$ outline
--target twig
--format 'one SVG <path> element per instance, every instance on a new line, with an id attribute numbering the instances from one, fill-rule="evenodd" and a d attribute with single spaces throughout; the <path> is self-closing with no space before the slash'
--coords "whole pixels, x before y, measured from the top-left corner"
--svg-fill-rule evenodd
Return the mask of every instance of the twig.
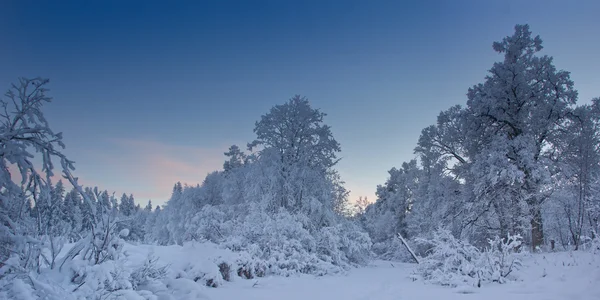
<path id="1" fill-rule="evenodd" d="M 74 292 L 78 290 L 86 281 L 84 281 L 78 285 L 72 292 Z"/>

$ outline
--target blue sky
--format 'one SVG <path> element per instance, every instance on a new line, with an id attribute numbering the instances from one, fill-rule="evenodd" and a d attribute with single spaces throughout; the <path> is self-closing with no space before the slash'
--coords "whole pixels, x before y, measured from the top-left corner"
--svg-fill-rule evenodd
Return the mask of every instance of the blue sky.
<path id="1" fill-rule="evenodd" d="M 221 168 L 227 146 L 234 144 L 244 145 L 253 139 L 254 122 L 272 106 L 282 103 L 295 94 L 307 96 L 313 105 L 329 114 L 326 120 L 342 147 L 342 160 L 338 167 L 354 199 L 361 195 L 374 199 L 375 186 L 384 182 L 390 168 L 414 157 L 413 150 L 422 128 L 433 123 L 438 113 L 452 105 L 465 103 L 467 88 L 482 81 L 493 62 L 502 58 L 492 51 L 492 42 L 511 34 L 515 24 L 529 23 L 534 33 L 542 36 L 546 54 L 554 56 L 557 67 L 571 72 L 582 103 L 600 95 L 600 51 L 598 1 L 241 1 L 152 2 L 146 1 L 5 1 L 0 4 L 0 88 L 5 89 L 20 76 L 50 78 L 54 101 L 45 108 L 53 129 L 64 132 L 68 155 L 76 161 L 77 173 L 83 183 L 122 193 L 133 193 L 139 201 L 161 202 L 167 199 L 176 180 L 198 184 L 208 172 Z"/>

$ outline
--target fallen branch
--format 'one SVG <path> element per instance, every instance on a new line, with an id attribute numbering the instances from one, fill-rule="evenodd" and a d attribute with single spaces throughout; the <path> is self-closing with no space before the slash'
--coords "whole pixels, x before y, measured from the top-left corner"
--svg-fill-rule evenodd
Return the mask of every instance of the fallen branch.
<path id="1" fill-rule="evenodd" d="M 415 262 L 418 264 L 420 263 L 419 260 L 416 255 L 412 250 L 405 240 L 401 235 L 400 233 L 397 233 L 397 236 L 399 240 L 400 240 L 407 250 L 411 255 Z"/>

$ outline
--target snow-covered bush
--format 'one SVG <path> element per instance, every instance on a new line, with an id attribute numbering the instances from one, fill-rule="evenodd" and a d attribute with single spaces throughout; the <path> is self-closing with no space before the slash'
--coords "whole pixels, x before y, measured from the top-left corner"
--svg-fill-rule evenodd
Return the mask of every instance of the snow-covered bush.
<path id="1" fill-rule="evenodd" d="M 142 266 L 132 271 L 130 277 L 133 290 L 147 286 L 151 282 L 157 280 L 164 279 L 167 275 L 167 266 L 158 266 L 158 257 L 150 253 L 147 257 Z"/>
<path id="2" fill-rule="evenodd" d="M 123 290 L 132 290 L 133 286 L 130 280 L 131 270 L 125 267 L 123 261 L 114 261 L 116 260 L 107 261 L 101 264 L 91 265 L 85 261 L 78 260 L 69 266 L 72 273 L 71 282 L 76 285 L 74 291 L 79 291 L 79 294 L 88 296 L 96 294 L 97 295 L 106 296 L 116 291 Z"/>
<path id="3" fill-rule="evenodd" d="M 223 281 L 219 268 L 216 263 L 206 260 L 202 260 L 200 264 L 191 262 L 186 265 L 184 269 L 179 271 L 176 276 L 176 278 L 183 278 L 190 279 L 201 284 L 205 285 L 209 287 L 217 287 L 221 285 Z"/>
<path id="4" fill-rule="evenodd" d="M 320 230 L 317 239 L 317 251 L 321 259 L 328 261 L 336 265 L 344 267 L 348 265 L 365 265 L 370 255 L 370 251 L 371 241 L 367 233 L 359 229 L 357 225 L 347 222 L 335 226 L 325 227 Z"/>
<path id="5" fill-rule="evenodd" d="M 475 285 L 479 286 L 484 282 L 495 282 L 502 283 L 516 278 L 514 273 L 521 265 L 518 254 L 521 244 L 521 237 L 517 235 L 502 239 L 498 237 L 489 241 L 489 246 L 482 251 L 467 242 L 455 238 L 449 230 L 440 229 L 433 233 L 433 238 L 429 240 L 420 240 L 421 243 L 430 244 L 432 248 L 428 251 L 428 255 L 424 258 L 418 268 L 419 275 L 425 280 L 437 284 L 450 286 L 469 285 Z"/>
<path id="6" fill-rule="evenodd" d="M 325 274 L 339 272 L 350 266 L 365 264 L 370 256 L 370 240 L 367 234 L 351 222 L 341 222 L 337 225 L 314 229 L 309 218 L 303 214 L 293 214 L 283 209 L 273 213 L 268 212 L 259 204 L 237 204 L 237 210 L 246 211 L 246 214 L 236 214 L 231 206 L 205 206 L 188 226 L 191 232 L 196 232 L 195 236 L 197 240 L 214 240 L 226 248 L 240 253 L 234 264 L 229 265 L 233 272 L 244 278 L 251 278 L 272 275 L 288 276 L 295 273 Z"/>
<path id="7" fill-rule="evenodd" d="M 419 242 L 433 245 L 426 258 L 421 261 L 418 270 L 421 276 L 427 281 L 437 284 L 454 286 L 475 283 L 478 275 L 478 264 L 480 257 L 480 253 L 478 249 L 466 242 L 455 238 L 450 231 L 444 229 L 440 229 L 433 233 L 432 240 L 420 240 Z"/>
<path id="8" fill-rule="evenodd" d="M 267 275 L 267 272 L 274 274 L 283 275 L 290 274 L 284 272 L 280 269 L 274 269 L 269 270 L 269 264 L 266 259 L 258 257 L 257 255 L 249 254 L 259 252 L 261 251 L 256 247 L 252 247 L 253 249 L 248 252 L 240 252 L 238 257 L 235 262 L 236 266 L 236 274 L 240 277 L 244 279 L 251 279 L 257 277 L 263 277 Z"/>
<path id="9" fill-rule="evenodd" d="M 520 235 L 510 235 L 506 238 L 502 239 L 496 236 L 493 240 L 489 240 L 489 247 L 484 250 L 481 254 L 480 260 L 481 270 L 480 278 L 487 281 L 502 283 L 514 278 L 514 271 L 518 270 L 521 266 L 521 260 L 517 255 L 522 243 L 522 239 Z"/>
<path id="10" fill-rule="evenodd" d="M 185 240 L 207 240 L 215 243 L 222 242 L 231 230 L 231 220 L 228 220 L 228 216 L 222 207 L 217 207 L 210 205 L 205 205 L 185 226 Z"/>
<path id="11" fill-rule="evenodd" d="M 594 238 L 590 238 L 584 241 L 587 243 L 583 244 L 590 249 L 593 253 L 600 253 L 600 239 L 595 231 L 593 234 Z"/>
<path id="12" fill-rule="evenodd" d="M 237 261 L 242 271 L 238 270 L 242 277 L 250 278 L 273 274 L 286 276 L 298 272 L 303 273 L 324 274 L 338 268 L 330 264 L 326 264 L 318 257 L 315 238 L 311 234 L 309 230 L 304 227 L 303 223 L 307 221 L 300 215 L 293 215 L 284 210 L 272 215 L 255 206 L 250 206 L 250 212 L 235 230 L 234 235 L 227 239 L 224 246 L 232 250 L 244 252 Z"/>
<path id="13" fill-rule="evenodd" d="M 40 274 L 34 272 L 18 274 L 13 273 L 0 279 L 0 299 L 43 299 L 47 300 L 74 299 L 162 299 L 175 300 L 185 296 L 189 299 L 203 299 L 202 290 L 207 287 L 216 287 L 231 279 L 224 276 L 224 264 L 230 268 L 230 276 L 235 276 L 231 269 L 235 269 L 237 254 L 211 243 L 187 243 L 183 246 L 158 247 L 145 245 L 134 245 L 125 243 L 116 259 L 110 259 L 94 265 L 85 254 L 85 247 L 90 241 L 68 246 L 72 248 L 63 252 L 58 261 L 66 261 L 54 270 L 45 267 Z"/>

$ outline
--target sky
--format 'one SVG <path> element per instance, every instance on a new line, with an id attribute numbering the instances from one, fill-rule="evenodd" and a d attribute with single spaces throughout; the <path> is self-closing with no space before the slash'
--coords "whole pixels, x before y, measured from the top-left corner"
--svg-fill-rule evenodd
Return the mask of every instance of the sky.
<path id="1" fill-rule="evenodd" d="M 582 103 L 600 95 L 600 17 L 600 1 L 228 1 L 25 1 L 0 1 L 0 89 L 7 89 L 19 77 L 44 77 L 50 79 L 50 95 L 55 99 L 44 108 L 52 129 L 63 132 L 67 155 L 76 162 L 76 174 L 82 183 L 121 193 L 132 193 L 142 205 L 149 199 L 158 205 L 168 200 L 174 183 L 179 181 L 194 185 L 201 182 L 207 173 L 222 168 L 225 152 L 232 143 L 244 146 L 254 139 L 254 123 L 273 106 L 283 103 L 296 94 L 306 95 L 312 106 L 328 114 L 325 121 L 342 147 L 341 161 L 337 166 L 353 201 L 363 195 L 374 201 L 376 185 L 385 183 L 388 170 L 415 157 L 413 151 L 422 128 L 434 123 L 439 112 L 457 104 L 465 104 L 467 88 L 483 81 L 487 70 L 502 57 L 492 50 L 492 43 L 512 34 L 515 24 L 529 24 L 534 34 L 539 34 L 544 42 L 543 54 L 552 55 L 557 68 L 570 71 Z"/>

